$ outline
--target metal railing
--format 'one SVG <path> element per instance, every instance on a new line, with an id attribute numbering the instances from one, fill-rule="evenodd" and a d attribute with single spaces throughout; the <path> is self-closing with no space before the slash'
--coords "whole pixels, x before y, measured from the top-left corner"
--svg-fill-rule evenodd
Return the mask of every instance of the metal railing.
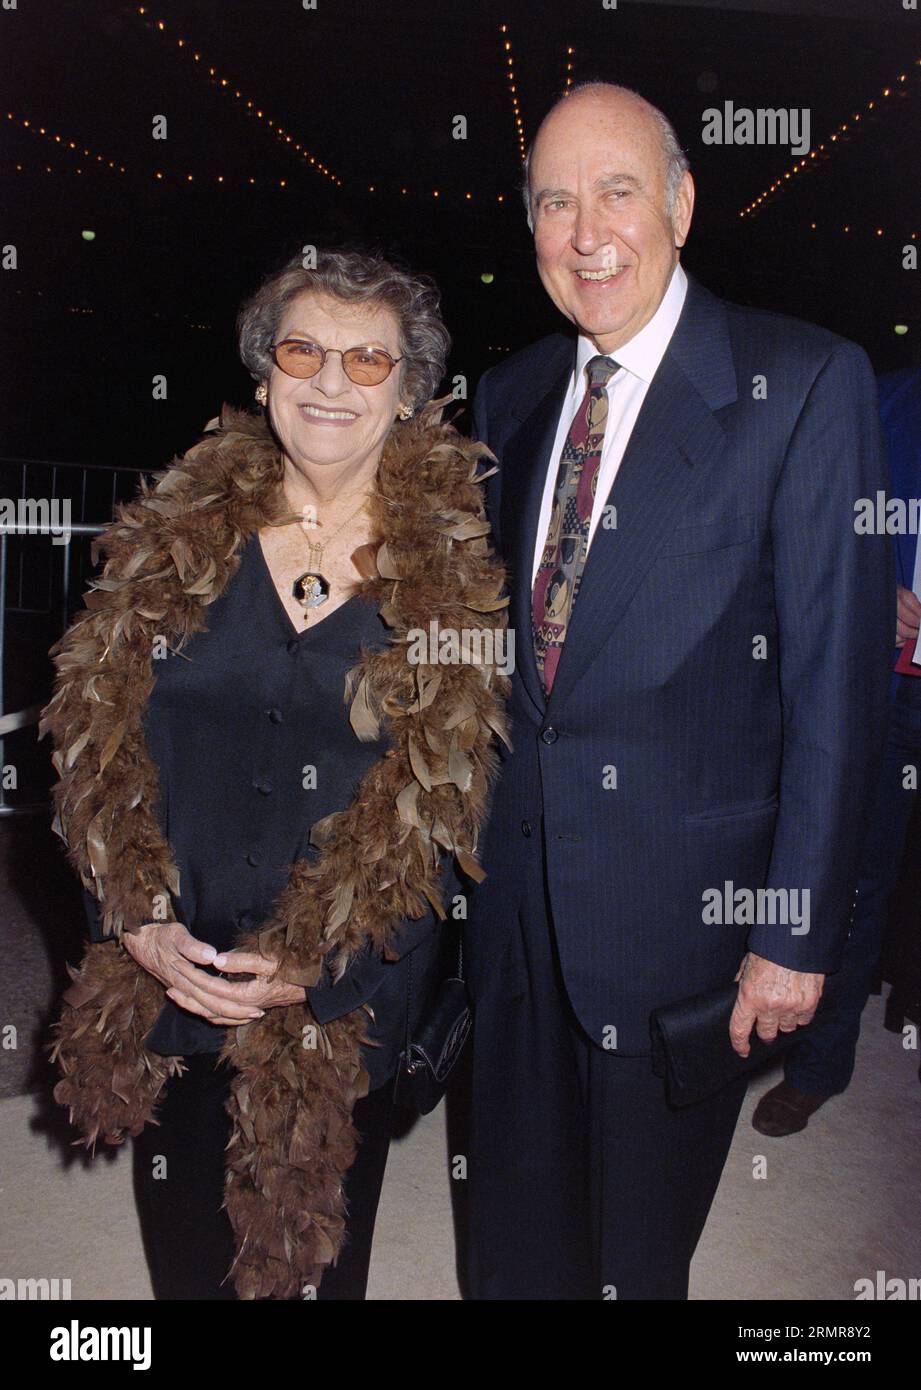
<path id="1" fill-rule="evenodd" d="M 7 523 L 0 521 L 0 670 L 3 674 L 0 684 L 0 768 L 4 772 L 0 779 L 0 817 L 34 813 L 45 810 L 45 800 L 10 804 L 6 796 L 6 740 L 9 735 L 37 726 L 44 703 L 34 704 L 13 712 L 5 712 L 7 581 L 8 539 L 10 535 L 44 535 L 57 537 L 58 532 L 49 527 L 34 527 L 18 523 Z M 66 627 L 69 615 L 71 554 L 71 535 L 83 536 L 100 534 L 106 527 L 102 524 L 70 523 L 60 546 L 63 559 L 62 581 L 60 586 L 61 632 Z"/>
<path id="2" fill-rule="evenodd" d="M 18 765 L 6 763 L 7 740 L 32 737 L 46 700 L 10 710 L 6 709 L 9 650 L 8 619 L 18 615 L 40 630 L 44 621 L 48 642 L 41 645 L 42 654 L 69 625 L 73 595 L 91 570 L 86 539 L 101 534 L 109 522 L 86 519 L 88 510 L 113 516 L 116 504 L 134 494 L 142 469 L 19 458 L 0 457 L 0 488 L 4 501 L 17 492 L 17 509 L 25 499 L 41 498 L 43 503 L 66 505 L 67 517 L 65 524 L 0 519 L 0 818 L 47 811 L 46 796 L 11 802 L 7 794 L 7 772 Z M 25 547 L 18 545 L 18 539 L 33 536 L 50 540 L 43 564 L 29 564 Z"/>

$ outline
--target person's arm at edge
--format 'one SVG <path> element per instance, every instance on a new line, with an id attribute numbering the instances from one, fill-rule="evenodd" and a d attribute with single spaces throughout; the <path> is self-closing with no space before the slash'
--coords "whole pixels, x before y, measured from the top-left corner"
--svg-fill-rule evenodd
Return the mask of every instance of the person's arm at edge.
<path id="1" fill-rule="evenodd" d="M 868 807 L 872 805 L 884 741 L 895 606 L 893 559 L 887 536 L 856 534 L 854 503 L 888 486 L 874 376 L 861 348 L 847 342 L 836 348 L 817 375 L 794 430 L 776 490 L 772 518 L 783 735 L 778 816 L 766 887 L 810 890 L 808 932 L 759 923 L 750 933 L 749 950 L 794 971 L 829 973 L 837 969 L 848 928 Z"/>

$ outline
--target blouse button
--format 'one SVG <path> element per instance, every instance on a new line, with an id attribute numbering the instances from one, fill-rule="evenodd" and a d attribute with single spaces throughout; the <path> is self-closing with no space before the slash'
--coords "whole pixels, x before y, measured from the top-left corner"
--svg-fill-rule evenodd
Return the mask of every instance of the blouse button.
<path id="1" fill-rule="evenodd" d="M 262 863 L 262 853 L 257 849 L 252 849 L 246 853 L 245 859 L 248 864 L 253 867 L 256 867 Z"/>

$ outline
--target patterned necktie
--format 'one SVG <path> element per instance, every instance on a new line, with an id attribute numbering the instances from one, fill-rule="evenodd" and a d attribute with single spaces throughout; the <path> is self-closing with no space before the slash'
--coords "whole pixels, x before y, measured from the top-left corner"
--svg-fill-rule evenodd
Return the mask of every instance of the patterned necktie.
<path id="1" fill-rule="evenodd" d="M 537 666 L 548 696 L 554 681 L 587 554 L 589 532 L 608 410 L 606 383 L 620 365 L 608 357 L 598 355 L 587 362 L 588 387 L 571 426 L 561 454 L 547 536 L 532 590 L 532 629 Z"/>

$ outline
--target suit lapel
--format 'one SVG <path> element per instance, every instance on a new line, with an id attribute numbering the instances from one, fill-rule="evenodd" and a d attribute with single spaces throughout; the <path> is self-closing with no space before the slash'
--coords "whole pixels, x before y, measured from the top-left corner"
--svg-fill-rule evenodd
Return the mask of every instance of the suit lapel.
<path id="1" fill-rule="evenodd" d="M 559 710 L 625 612 L 635 592 L 655 560 L 664 541 L 679 522 L 697 465 L 724 448 L 725 435 L 712 410 L 737 398 L 735 377 L 724 313 L 719 302 L 689 278 L 688 296 L 678 326 L 646 395 L 607 502 L 615 507 L 616 526 L 605 526 L 603 517 L 593 537 L 548 706 L 551 712 Z"/>
<path id="2" fill-rule="evenodd" d="M 522 422 L 502 450 L 501 531 L 512 596 L 511 618 L 514 631 L 516 668 L 531 699 L 542 716 L 547 702 L 535 661 L 531 621 L 531 581 L 534 549 L 544 487 L 552 449 L 572 369 L 572 345 L 561 340 L 558 369 L 553 372 L 550 386 L 537 406 Z"/>

